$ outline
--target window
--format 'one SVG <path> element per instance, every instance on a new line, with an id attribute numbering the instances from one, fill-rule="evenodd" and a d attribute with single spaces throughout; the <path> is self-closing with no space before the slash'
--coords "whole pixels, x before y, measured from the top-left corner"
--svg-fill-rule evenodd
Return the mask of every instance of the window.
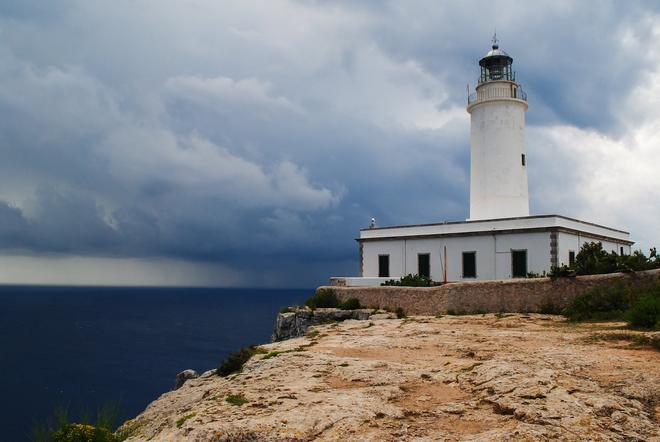
<path id="1" fill-rule="evenodd" d="M 473 252 L 463 252 L 462 256 L 463 272 L 463 278 L 476 278 L 476 252 L 472 251 Z"/>
<path id="2" fill-rule="evenodd" d="M 430 254 L 427 253 L 423 254 L 418 254 L 418 275 L 421 276 L 430 277 Z"/>
<path id="3" fill-rule="evenodd" d="M 390 276 L 389 265 L 389 255 L 379 255 L 378 258 L 378 276 L 381 277 L 388 277 Z"/>
<path id="4" fill-rule="evenodd" d="M 526 161 L 525 154 L 521 154 L 522 167 L 526 165 Z"/>
<path id="5" fill-rule="evenodd" d="M 569 265 L 573 265 L 575 262 L 575 251 L 569 251 Z"/>
<path id="6" fill-rule="evenodd" d="M 623 256 L 624 254 L 624 248 L 622 245 L 620 248 L 620 255 Z"/>
<path id="7" fill-rule="evenodd" d="M 527 276 L 527 250 L 511 250 L 512 258 L 512 278 L 523 278 Z"/>

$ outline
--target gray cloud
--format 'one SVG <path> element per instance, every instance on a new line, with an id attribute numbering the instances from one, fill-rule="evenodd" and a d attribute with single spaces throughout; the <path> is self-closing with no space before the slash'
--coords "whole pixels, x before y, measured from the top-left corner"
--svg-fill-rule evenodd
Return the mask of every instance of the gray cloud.
<path id="1" fill-rule="evenodd" d="M 659 239 L 652 223 L 628 218 L 632 209 L 658 219 L 647 163 L 660 161 L 656 150 L 658 112 L 651 97 L 660 83 L 660 55 L 654 44 L 660 34 L 658 7 L 654 2 L 615 3 L 521 2 L 350 2 L 277 1 L 269 2 L 85 2 L 71 0 L 54 6 L 40 2 L 4 2 L 0 8 L 0 217 L 0 247 L 8 254 L 106 259 L 142 259 L 150 273 L 159 260 L 199 265 L 195 278 L 206 283 L 223 283 L 209 275 L 216 271 L 230 284 L 315 285 L 331 274 L 356 271 L 356 232 L 374 215 L 381 224 L 417 223 L 466 218 L 468 205 L 469 119 L 465 109 L 465 83 L 475 83 L 478 58 L 487 50 L 492 30 L 497 27 L 503 48 L 514 56 L 518 77 L 530 94 L 528 145 L 533 210 L 559 212 L 629 228 L 645 247 Z M 614 151 L 625 158 L 623 169 L 607 153 Z"/>

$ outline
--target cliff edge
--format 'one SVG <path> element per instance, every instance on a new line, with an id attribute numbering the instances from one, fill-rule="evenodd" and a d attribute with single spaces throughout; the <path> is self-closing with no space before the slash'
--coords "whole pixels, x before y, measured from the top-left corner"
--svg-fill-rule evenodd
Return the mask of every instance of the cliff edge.
<path id="1" fill-rule="evenodd" d="M 231 440 L 527 440 L 549 439 L 568 440 L 660 440 L 660 352 L 646 345 L 659 337 L 657 333 L 623 332 L 614 324 L 569 325 L 562 317 L 542 315 L 491 314 L 471 316 L 417 317 L 402 319 L 351 320 L 313 327 L 306 336 L 262 346 L 266 353 L 254 355 L 241 372 L 224 378 L 211 373 L 186 381 L 180 389 L 164 394 L 135 419 L 126 422 L 119 431 L 129 435 L 128 441 Z"/>

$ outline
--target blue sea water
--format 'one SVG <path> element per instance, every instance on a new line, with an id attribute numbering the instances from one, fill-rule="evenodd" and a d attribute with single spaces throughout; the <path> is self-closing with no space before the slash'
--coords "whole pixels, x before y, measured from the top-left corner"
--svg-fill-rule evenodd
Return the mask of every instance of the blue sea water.
<path id="1" fill-rule="evenodd" d="M 176 373 L 189 367 L 201 372 L 216 367 L 219 361 L 230 352 L 248 344 L 268 342 L 276 314 L 281 306 L 300 303 L 312 293 L 311 289 L 126 288 L 15 286 L 0 286 L 0 415 L 3 421 L 2 440 L 13 441 L 31 440 L 34 427 L 46 421 L 58 407 L 66 407 L 73 419 L 85 414 L 93 416 L 99 407 L 119 403 L 119 421 L 136 416 L 151 401 L 172 388 Z"/>

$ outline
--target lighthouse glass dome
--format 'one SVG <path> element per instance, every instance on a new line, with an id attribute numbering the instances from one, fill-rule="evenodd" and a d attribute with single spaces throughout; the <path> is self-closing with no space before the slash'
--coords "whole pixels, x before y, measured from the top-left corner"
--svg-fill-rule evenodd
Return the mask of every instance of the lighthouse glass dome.
<path id="1" fill-rule="evenodd" d="M 479 62 L 481 69 L 479 83 L 502 80 L 515 81 L 515 73 L 512 69 L 512 65 L 513 59 L 507 53 L 500 49 L 497 44 L 493 44 L 492 48 Z"/>

